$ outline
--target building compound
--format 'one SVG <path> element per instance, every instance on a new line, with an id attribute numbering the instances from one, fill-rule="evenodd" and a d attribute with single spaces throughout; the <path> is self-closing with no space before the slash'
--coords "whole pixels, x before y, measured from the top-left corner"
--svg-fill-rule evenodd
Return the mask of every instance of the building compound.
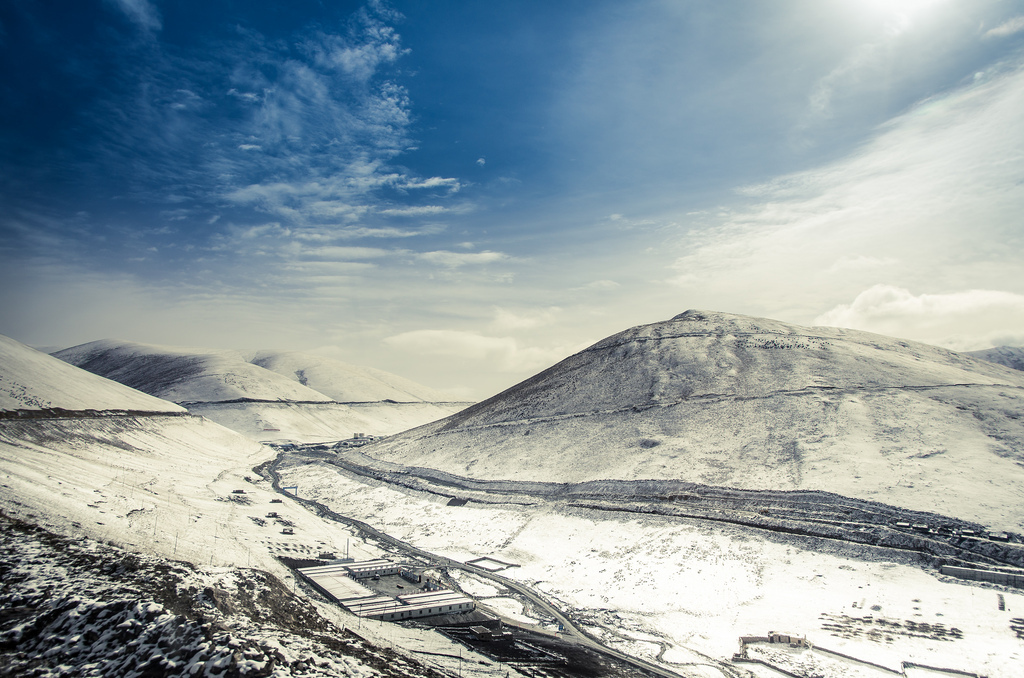
<path id="1" fill-rule="evenodd" d="M 439 589 L 401 595 L 394 598 L 374 592 L 358 581 L 397 574 L 404 568 L 385 559 L 300 568 L 296 570 L 318 590 L 356 615 L 365 618 L 394 621 L 445 614 L 454 614 L 475 609 L 475 602 L 470 598 L 451 590 Z"/>

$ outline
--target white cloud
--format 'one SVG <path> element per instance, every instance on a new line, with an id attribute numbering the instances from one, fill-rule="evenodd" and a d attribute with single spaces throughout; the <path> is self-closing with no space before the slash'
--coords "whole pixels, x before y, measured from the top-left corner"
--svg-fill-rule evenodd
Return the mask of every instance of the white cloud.
<path id="1" fill-rule="evenodd" d="M 235 238 L 247 240 L 270 237 L 287 237 L 291 235 L 291 229 L 282 226 L 280 223 L 275 222 L 256 226 L 237 228 L 233 228 L 232 231 Z"/>
<path id="2" fill-rule="evenodd" d="M 530 310 L 515 312 L 502 308 L 495 308 L 494 318 L 489 327 L 491 331 L 498 333 L 513 332 L 528 329 L 534 329 L 554 323 L 561 310 L 557 307 L 534 311 Z"/>
<path id="3" fill-rule="evenodd" d="M 401 186 L 404 188 L 410 189 L 433 188 L 438 188 L 442 187 L 448 189 L 451 193 L 458 192 L 461 188 L 461 183 L 454 178 L 435 177 L 419 180 L 409 180 Z"/>
<path id="4" fill-rule="evenodd" d="M 401 49 L 399 33 L 366 11 L 357 14 L 362 27 L 353 31 L 354 35 L 347 38 L 342 36 L 322 34 L 317 39 L 306 42 L 304 46 L 319 66 L 339 71 L 359 81 L 369 81 L 382 66 L 393 63 L 409 50 Z"/>
<path id="5" fill-rule="evenodd" d="M 948 293 L 915 295 L 906 289 L 888 285 L 876 285 L 857 295 L 852 303 L 838 305 L 815 319 L 815 324 L 844 327 L 915 339 L 942 345 L 959 350 L 973 350 L 992 346 L 997 338 L 1009 336 L 1024 336 L 1024 295 L 998 290 L 971 290 Z"/>
<path id="6" fill-rule="evenodd" d="M 817 82 L 814 89 L 808 99 L 812 119 L 821 117 L 827 118 L 832 116 L 832 100 L 837 89 L 850 86 L 858 79 L 863 72 L 877 66 L 882 47 L 882 43 L 870 43 L 861 45 L 831 71 Z"/>
<path id="7" fill-rule="evenodd" d="M 1008 20 L 985 33 L 984 37 L 988 38 L 995 37 L 1005 37 L 1020 32 L 1024 31 L 1024 16 L 1019 16 Z"/>
<path id="8" fill-rule="evenodd" d="M 476 164 L 480 165 L 481 166 L 485 166 L 486 164 L 486 159 L 483 157 L 481 157 L 476 160 Z"/>
<path id="9" fill-rule="evenodd" d="M 892 266 L 899 264 L 899 260 L 891 257 L 881 257 L 860 255 L 856 256 L 847 256 L 843 255 L 826 270 L 830 273 L 841 273 L 845 271 L 850 271 L 870 269 L 875 269 Z"/>
<path id="10" fill-rule="evenodd" d="M 148 31 L 159 31 L 162 27 L 162 20 L 158 11 L 149 0 L 107 0 L 111 3 L 118 7 L 131 21 L 135 23 L 141 28 Z"/>
<path id="11" fill-rule="evenodd" d="M 467 265 L 480 265 L 492 263 L 509 259 L 508 255 L 498 252 L 486 251 L 475 253 L 462 253 L 441 250 L 421 253 L 417 255 L 421 260 L 451 268 L 455 268 Z"/>
<path id="12" fill-rule="evenodd" d="M 384 342 L 389 346 L 421 355 L 442 356 L 485 363 L 500 372 L 510 373 L 534 371 L 545 368 L 570 354 L 572 349 L 561 347 L 546 348 L 521 346 L 515 338 L 486 336 L 478 333 L 454 330 L 416 330 L 384 338 Z"/>
<path id="13" fill-rule="evenodd" d="M 379 213 L 388 216 L 418 216 L 438 214 L 448 211 L 443 206 L 429 205 L 427 206 L 413 206 L 401 208 L 391 208 L 380 210 Z"/>
<path id="14" fill-rule="evenodd" d="M 309 227 L 295 230 L 293 235 L 296 239 L 309 242 L 329 242 L 344 239 L 379 238 L 392 239 L 401 239 L 435 234 L 443 232 L 444 228 L 439 226 L 432 226 L 415 229 L 404 229 L 389 227 L 339 226 L 327 226 Z"/>
<path id="15" fill-rule="evenodd" d="M 255 103 L 260 101 L 261 99 L 260 95 L 252 92 L 239 92 L 236 88 L 232 88 L 227 91 L 227 95 L 238 98 L 249 103 Z"/>
<path id="16" fill-rule="evenodd" d="M 1001 289 L 1024 294 L 1024 264 L 1019 255 L 1020 217 L 1024 196 L 1024 69 L 1019 66 L 993 78 L 924 102 L 884 126 L 856 154 L 828 165 L 783 177 L 742 191 L 750 201 L 718 214 L 696 214 L 680 220 L 688 230 L 678 245 L 683 252 L 673 265 L 678 274 L 672 281 L 705 307 L 768 315 L 801 323 L 881 282 L 909 289 Z"/>
<path id="17" fill-rule="evenodd" d="M 593 281 L 583 286 L 575 288 L 575 290 L 584 291 L 598 291 L 605 292 L 618 289 L 622 286 L 618 282 L 606 279 Z"/>
<path id="18" fill-rule="evenodd" d="M 339 261 L 343 261 L 355 259 L 373 259 L 393 255 L 395 251 L 378 248 L 362 247 L 330 246 L 321 246 L 323 247 L 307 248 L 303 250 L 304 256 Z"/>

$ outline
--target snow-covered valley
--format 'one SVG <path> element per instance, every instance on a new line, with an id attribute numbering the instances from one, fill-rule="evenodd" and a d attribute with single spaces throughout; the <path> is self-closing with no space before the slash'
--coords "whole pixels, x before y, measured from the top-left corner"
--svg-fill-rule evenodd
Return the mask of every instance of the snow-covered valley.
<path id="1" fill-rule="evenodd" d="M 664 676 L 806 676 L 945 675 L 921 667 L 1006 678 L 1018 675 L 1024 649 L 1024 592 L 1007 586 L 955 578 L 938 569 L 946 562 L 1012 576 L 1021 563 L 1020 374 L 928 347 L 875 339 L 802 357 L 803 334 L 746 318 L 773 336 L 744 344 L 745 368 L 720 368 L 715 346 L 681 352 L 652 338 L 661 328 L 631 329 L 642 351 L 616 340 L 599 343 L 623 354 L 592 369 L 585 351 L 568 372 L 553 369 L 478 407 L 357 449 L 280 452 L 258 440 L 317 442 L 345 437 L 336 433 L 408 428 L 416 417 L 440 416 L 432 402 L 336 401 L 287 402 L 200 403 L 232 418 L 227 429 L 209 417 L 103 379 L 12 342 L 5 344 L 0 425 L 0 508 L 5 518 L 0 650 L 14 675 L 183 675 L 290 675 L 641 675 L 612 656 L 606 665 L 521 666 L 496 661 L 419 624 L 366 623 L 305 586 L 285 563 L 346 552 L 356 559 L 410 556 L 445 566 L 451 581 L 496 616 L 590 652 L 597 644 L 650 663 Z M 296 487 L 301 502 L 274 489 L 268 469 L 275 458 L 281 485 Z M 797 452 L 785 459 L 774 452 L 787 433 L 799 439 Z M 767 642 L 771 632 L 809 641 L 809 647 Z M 297 362 L 263 357 L 264 363 L 295 374 Z M 572 627 L 564 629 L 537 600 L 553 605 Z"/>
<path id="2" fill-rule="evenodd" d="M 971 584 L 938 574 L 918 553 L 687 519 L 563 507 L 554 502 L 449 506 L 447 497 L 358 480 L 330 465 L 299 461 L 282 469 L 283 478 L 325 504 L 352 515 L 417 546 L 463 562 L 487 556 L 516 565 L 501 574 L 531 585 L 578 619 L 594 635 L 627 652 L 663 662 L 687 675 L 739 675 L 730 661 L 740 637 L 778 631 L 807 637 L 810 642 L 901 671 L 901 662 L 912 662 L 993 676 L 1014 676 L 1024 654 L 1012 622 L 1024 609 L 1024 596 L 1020 592 Z M 482 588 L 482 605 L 494 596 L 497 609 L 513 615 L 524 615 L 523 603 Z M 955 639 L 911 631 L 919 624 L 961 631 Z M 876 626 L 890 633 L 871 632 Z"/>

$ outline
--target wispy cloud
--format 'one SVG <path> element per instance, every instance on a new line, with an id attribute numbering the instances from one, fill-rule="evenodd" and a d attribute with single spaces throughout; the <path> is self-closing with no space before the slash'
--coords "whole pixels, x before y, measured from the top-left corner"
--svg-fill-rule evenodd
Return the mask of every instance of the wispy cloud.
<path id="1" fill-rule="evenodd" d="M 544 368 L 571 354 L 573 347 L 551 347 L 523 346 L 516 338 L 505 336 L 501 337 L 487 336 L 479 333 L 454 330 L 425 330 L 407 332 L 385 338 L 384 343 L 392 347 L 419 355 L 451 357 L 478 362 L 506 373 L 528 372 Z"/>
<path id="2" fill-rule="evenodd" d="M 614 280 L 604 279 L 596 280 L 579 287 L 572 289 L 579 291 L 590 291 L 605 292 L 619 289 L 622 285 Z"/>
<path id="3" fill-rule="evenodd" d="M 399 208 L 390 208 L 379 210 L 379 214 L 390 216 L 399 216 L 403 217 L 432 215 L 439 214 L 448 210 L 444 207 L 435 205 L 427 205 L 423 206 L 414 206 Z"/>
<path id="4" fill-rule="evenodd" d="M 405 229 L 393 227 L 331 226 L 311 227 L 296 229 L 292 235 L 299 240 L 314 242 L 331 242 L 339 240 L 372 238 L 389 239 L 400 239 L 421 237 L 431 235 L 435 235 L 444 231 L 444 227 L 439 225 L 430 225 L 412 229 Z"/>
<path id="5" fill-rule="evenodd" d="M 149 206 L 169 201 L 172 194 L 185 195 L 199 208 L 194 212 L 208 227 L 210 214 L 221 212 L 225 201 L 237 224 L 247 211 L 252 222 L 269 217 L 296 229 L 321 226 L 339 229 L 338 237 L 408 237 L 410 230 L 392 228 L 388 220 L 439 214 L 450 208 L 443 203 L 464 187 L 457 177 L 430 175 L 425 177 L 391 166 L 392 160 L 410 146 L 411 101 L 399 78 L 398 62 L 408 53 L 392 23 L 401 17 L 381 2 L 369 1 L 333 33 L 320 24 L 296 31 L 289 40 L 271 39 L 243 26 L 192 50 L 161 54 L 162 44 L 124 59 L 124 82 L 145 83 L 133 92 L 118 92 L 82 115 L 97 128 L 88 147 L 80 155 L 79 177 L 123 174 L 123 197 Z M 150 29 L 159 28 L 159 14 L 148 0 L 107 0 Z M 429 195 L 430 205 L 402 204 L 409 193 Z M 220 228 L 198 230 L 215 235 Z"/>
<path id="6" fill-rule="evenodd" d="M 320 259 L 343 261 L 381 258 L 393 254 L 393 251 L 381 248 L 338 246 L 328 246 L 324 247 L 306 248 L 303 253 L 305 257 L 310 257 Z"/>
<path id="7" fill-rule="evenodd" d="M 454 193 L 460 191 L 461 185 L 458 179 L 453 178 L 435 177 L 419 180 L 407 180 L 401 187 L 408 189 L 419 189 L 442 188 Z"/>
<path id="8" fill-rule="evenodd" d="M 555 323 L 561 312 L 561 308 L 555 307 L 538 310 L 527 310 L 513 311 L 501 307 L 495 309 L 494 318 L 489 327 L 490 331 L 497 333 L 503 333 L 534 329 Z"/>
<path id="9" fill-rule="evenodd" d="M 879 129 L 874 138 L 855 154 L 841 161 L 748 188 L 742 192 L 751 202 L 685 220 L 691 231 L 679 245 L 687 251 L 675 262 L 677 286 L 702 297 L 708 305 L 729 308 L 741 304 L 747 311 L 805 321 L 879 283 L 936 294 L 984 288 L 1024 294 L 1024 273 L 1015 248 L 999 245 L 1019 239 L 1019 212 L 1024 194 L 1024 69 L 1019 64 L 991 78 L 926 101 Z"/>
<path id="10" fill-rule="evenodd" d="M 162 29 L 162 20 L 159 12 L 153 4 L 147 0 L 106 0 L 122 11 L 127 17 L 141 28 L 148 31 L 158 31 Z"/>
<path id="11" fill-rule="evenodd" d="M 382 2 L 374 2 L 359 10 L 356 15 L 356 19 L 347 36 L 319 33 L 301 44 L 316 64 L 326 69 L 335 70 L 359 81 L 366 82 L 375 76 L 381 67 L 392 64 L 408 51 L 401 47 L 401 39 L 396 30 L 385 22 L 401 18 L 398 14 L 385 8 Z"/>
<path id="12" fill-rule="evenodd" d="M 469 265 L 483 265 L 507 260 L 511 257 L 503 253 L 489 251 L 475 252 L 454 252 L 441 250 L 420 253 L 416 256 L 421 260 L 450 268 L 457 268 Z"/>
<path id="13" fill-rule="evenodd" d="M 1000 37 L 1004 37 L 1024 31 L 1024 16 L 1019 16 L 1008 20 L 998 26 L 987 31 L 983 36 L 987 38 Z"/>

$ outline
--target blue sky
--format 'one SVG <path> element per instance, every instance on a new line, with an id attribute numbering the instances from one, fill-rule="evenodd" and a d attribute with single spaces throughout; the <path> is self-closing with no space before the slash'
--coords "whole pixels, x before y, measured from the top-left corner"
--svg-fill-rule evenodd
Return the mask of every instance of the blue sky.
<path id="1" fill-rule="evenodd" d="M 185 0 L 7 1 L 0 15 L 0 332 L 36 346 L 62 347 L 106 337 L 172 345 L 309 350 L 389 370 L 467 398 L 486 397 L 610 333 L 699 308 L 866 329 L 967 350 L 1024 339 L 1024 0 L 887 0 L 455 2 L 193 2 Z"/>

